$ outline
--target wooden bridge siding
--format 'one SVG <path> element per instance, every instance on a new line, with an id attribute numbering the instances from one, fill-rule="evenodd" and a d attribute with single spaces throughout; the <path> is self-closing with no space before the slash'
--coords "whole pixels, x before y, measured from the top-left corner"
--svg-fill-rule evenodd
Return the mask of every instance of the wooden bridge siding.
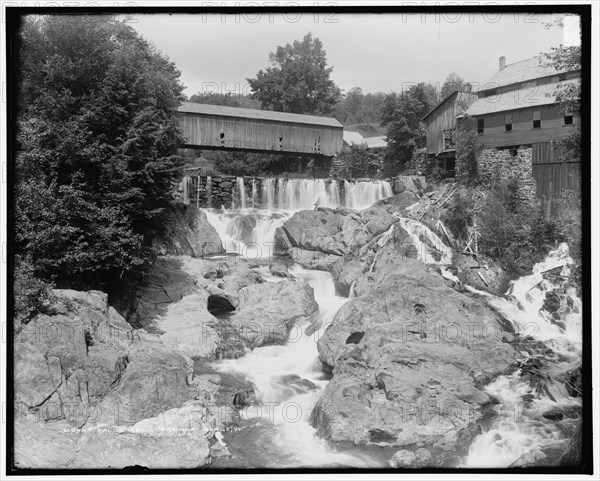
<path id="1" fill-rule="evenodd" d="M 220 147 L 263 151 L 309 153 L 315 153 L 327 156 L 332 156 L 340 152 L 342 148 L 343 128 L 339 128 L 306 124 L 253 119 L 236 119 L 229 117 L 206 116 L 195 114 L 179 114 L 182 116 L 183 132 L 189 146 L 208 147 L 219 148 Z M 320 150 L 315 150 L 315 140 L 320 137 Z M 224 133 L 224 139 L 220 138 L 220 133 Z M 279 137 L 284 138 L 280 146 Z"/>
<path id="2" fill-rule="evenodd" d="M 552 211 L 556 206 L 556 200 L 564 190 L 576 191 L 580 191 L 581 185 L 580 159 L 569 159 L 564 157 L 552 143 L 548 142 L 532 144 L 532 174 L 536 182 L 536 192 L 538 197 L 543 200 L 552 202 Z"/>
<path id="3" fill-rule="evenodd" d="M 575 128 L 580 121 L 580 117 L 574 114 L 573 125 L 564 125 L 564 118 L 557 109 L 555 105 L 549 105 L 516 110 L 475 116 L 479 119 L 484 119 L 484 133 L 478 136 L 484 148 L 492 148 L 519 145 L 528 145 L 560 139 L 575 132 Z M 542 121 L 540 129 L 534 129 L 532 122 L 533 110 L 541 110 Z M 504 118 L 509 112 L 513 117 L 512 131 L 505 132 Z"/>

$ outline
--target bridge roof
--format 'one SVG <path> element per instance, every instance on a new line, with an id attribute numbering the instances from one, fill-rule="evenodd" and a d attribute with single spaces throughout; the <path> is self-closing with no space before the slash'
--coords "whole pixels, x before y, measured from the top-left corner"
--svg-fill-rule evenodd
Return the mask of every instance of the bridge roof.
<path id="1" fill-rule="evenodd" d="M 297 123 L 342 128 L 342 124 L 333 118 L 272 111 L 213 105 L 190 102 L 184 102 L 177 110 L 181 113 L 188 113 L 215 116 L 221 116 L 239 118 L 274 121 L 276 122 Z"/>

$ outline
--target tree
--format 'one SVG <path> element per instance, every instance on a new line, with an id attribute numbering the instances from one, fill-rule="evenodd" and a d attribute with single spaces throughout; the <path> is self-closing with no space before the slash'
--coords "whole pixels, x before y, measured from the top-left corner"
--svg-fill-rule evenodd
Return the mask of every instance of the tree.
<path id="1" fill-rule="evenodd" d="M 329 76 L 333 69 L 327 66 L 326 54 L 321 41 L 309 33 L 300 41 L 296 41 L 283 47 L 279 46 L 276 51 L 269 55 L 270 62 L 273 66 L 259 71 L 255 78 L 247 79 L 252 90 L 252 98 L 260 101 L 263 109 L 304 114 L 323 115 L 330 115 L 333 111 L 340 98 L 341 91 Z"/>
<path id="2" fill-rule="evenodd" d="M 441 89 L 440 96 L 440 100 L 444 99 L 456 91 L 459 90 L 469 89 L 470 85 L 463 80 L 457 73 L 453 72 L 447 76 L 445 81 Z"/>
<path id="3" fill-rule="evenodd" d="M 182 140 L 177 113 L 182 97 L 183 88 L 179 81 L 180 73 L 170 61 L 157 52 L 130 27 L 107 16 L 59 15 L 25 19 L 19 34 L 20 49 L 17 131 L 18 150 L 16 158 L 15 252 L 38 278 L 54 282 L 60 287 L 97 288 L 112 291 L 122 282 L 135 278 L 149 265 L 152 257 L 151 238 L 160 227 L 160 214 L 171 205 L 173 190 L 180 178 L 181 158 L 177 155 L 177 146 Z"/>
<path id="4" fill-rule="evenodd" d="M 365 145 L 358 145 L 354 144 L 337 156 L 337 165 L 332 170 L 330 175 L 334 177 L 347 178 L 374 177 L 378 175 L 381 169 L 382 155 L 377 149 L 370 149 Z"/>
<path id="5" fill-rule="evenodd" d="M 437 101 L 437 96 L 434 85 L 424 83 L 420 83 L 410 87 L 401 93 L 391 92 L 384 100 L 381 110 L 381 125 L 386 127 L 388 147 L 384 161 L 383 171 L 384 175 L 397 175 L 410 160 L 415 149 L 425 146 L 426 132 L 421 122 L 422 117 L 434 107 Z"/>
<path id="6" fill-rule="evenodd" d="M 213 105 L 220 105 L 234 107 L 256 109 L 260 109 L 260 102 L 253 100 L 248 95 L 234 95 L 230 92 L 223 94 L 212 92 L 205 92 L 201 93 L 199 92 L 193 95 L 189 98 L 189 102 Z"/>
<path id="7" fill-rule="evenodd" d="M 567 47 L 561 44 L 560 46 L 551 48 L 551 52 L 544 54 L 541 63 L 546 65 L 553 66 L 557 71 L 564 72 L 575 71 L 581 69 L 581 46 L 573 46 Z M 576 112 L 580 109 L 581 101 L 581 85 L 579 81 L 574 83 L 559 84 L 554 94 L 559 104 L 560 110 L 565 113 L 571 113 Z"/>
<path id="8" fill-rule="evenodd" d="M 477 133 L 476 126 L 474 119 L 466 115 L 459 122 L 455 140 L 456 146 L 456 165 L 457 175 L 461 181 L 472 182 L 477 179 L 477 159 L 482 149 L 482 145 Z"/>

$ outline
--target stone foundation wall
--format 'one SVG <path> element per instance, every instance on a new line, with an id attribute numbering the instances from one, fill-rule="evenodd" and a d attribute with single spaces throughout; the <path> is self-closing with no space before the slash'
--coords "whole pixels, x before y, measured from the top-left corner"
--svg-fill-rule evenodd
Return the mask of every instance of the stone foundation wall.
<path id="1" fill-rule="evenodd" d="M 519 187 L 519 196 L 524 200 L 533 200 L 536 195 L 536 185 L 532 173 L 532 148 L 519 148 L 516 155 L 512 155 L 510 150 L 483 149 L 478 156 L 478 176 L 481 181 L 490 184 L 494 182 L 499 176 L 504 179 L 512 177 L 516 177 Z"/>

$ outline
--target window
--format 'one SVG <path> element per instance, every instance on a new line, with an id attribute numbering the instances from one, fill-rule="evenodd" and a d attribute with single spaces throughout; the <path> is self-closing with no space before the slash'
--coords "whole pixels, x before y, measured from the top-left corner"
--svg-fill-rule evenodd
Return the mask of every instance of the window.
<path id="1" fill-rule="evenodd" d="M 505 115 L 505 122 L 504 120 L 505 128 L 505 132 L 509 132 L 512 131 L 512 122 L 513 124 L 512 118 L 512 114 L 509 114 Z"/>
<path id="2" fill-rule="evenodd" d="M 572 114 L 568 114 L 564 116 L 564 124 L 567 125 L 572 125 L 573 123 L 573 116 Z"/>
<path id="3" fill-rule="evenodd" d="M 443 130 L 444 138 L 444 150 L 451 149 L 455 148 L 454 139 L 454 131 L 453 129 Z"/>
<path id="4" fill-rule="evenodd" d="M 484 132 L 484 119 L 477 119 L 477 133 L 479 134 L 483 134 Z"/>
<path id="5" fill-rule="evenodd" d="M 535 110 L 537 111 L 533 111 L 533 128 L 541 128 L 541 111 L 539 110 Z"/>

